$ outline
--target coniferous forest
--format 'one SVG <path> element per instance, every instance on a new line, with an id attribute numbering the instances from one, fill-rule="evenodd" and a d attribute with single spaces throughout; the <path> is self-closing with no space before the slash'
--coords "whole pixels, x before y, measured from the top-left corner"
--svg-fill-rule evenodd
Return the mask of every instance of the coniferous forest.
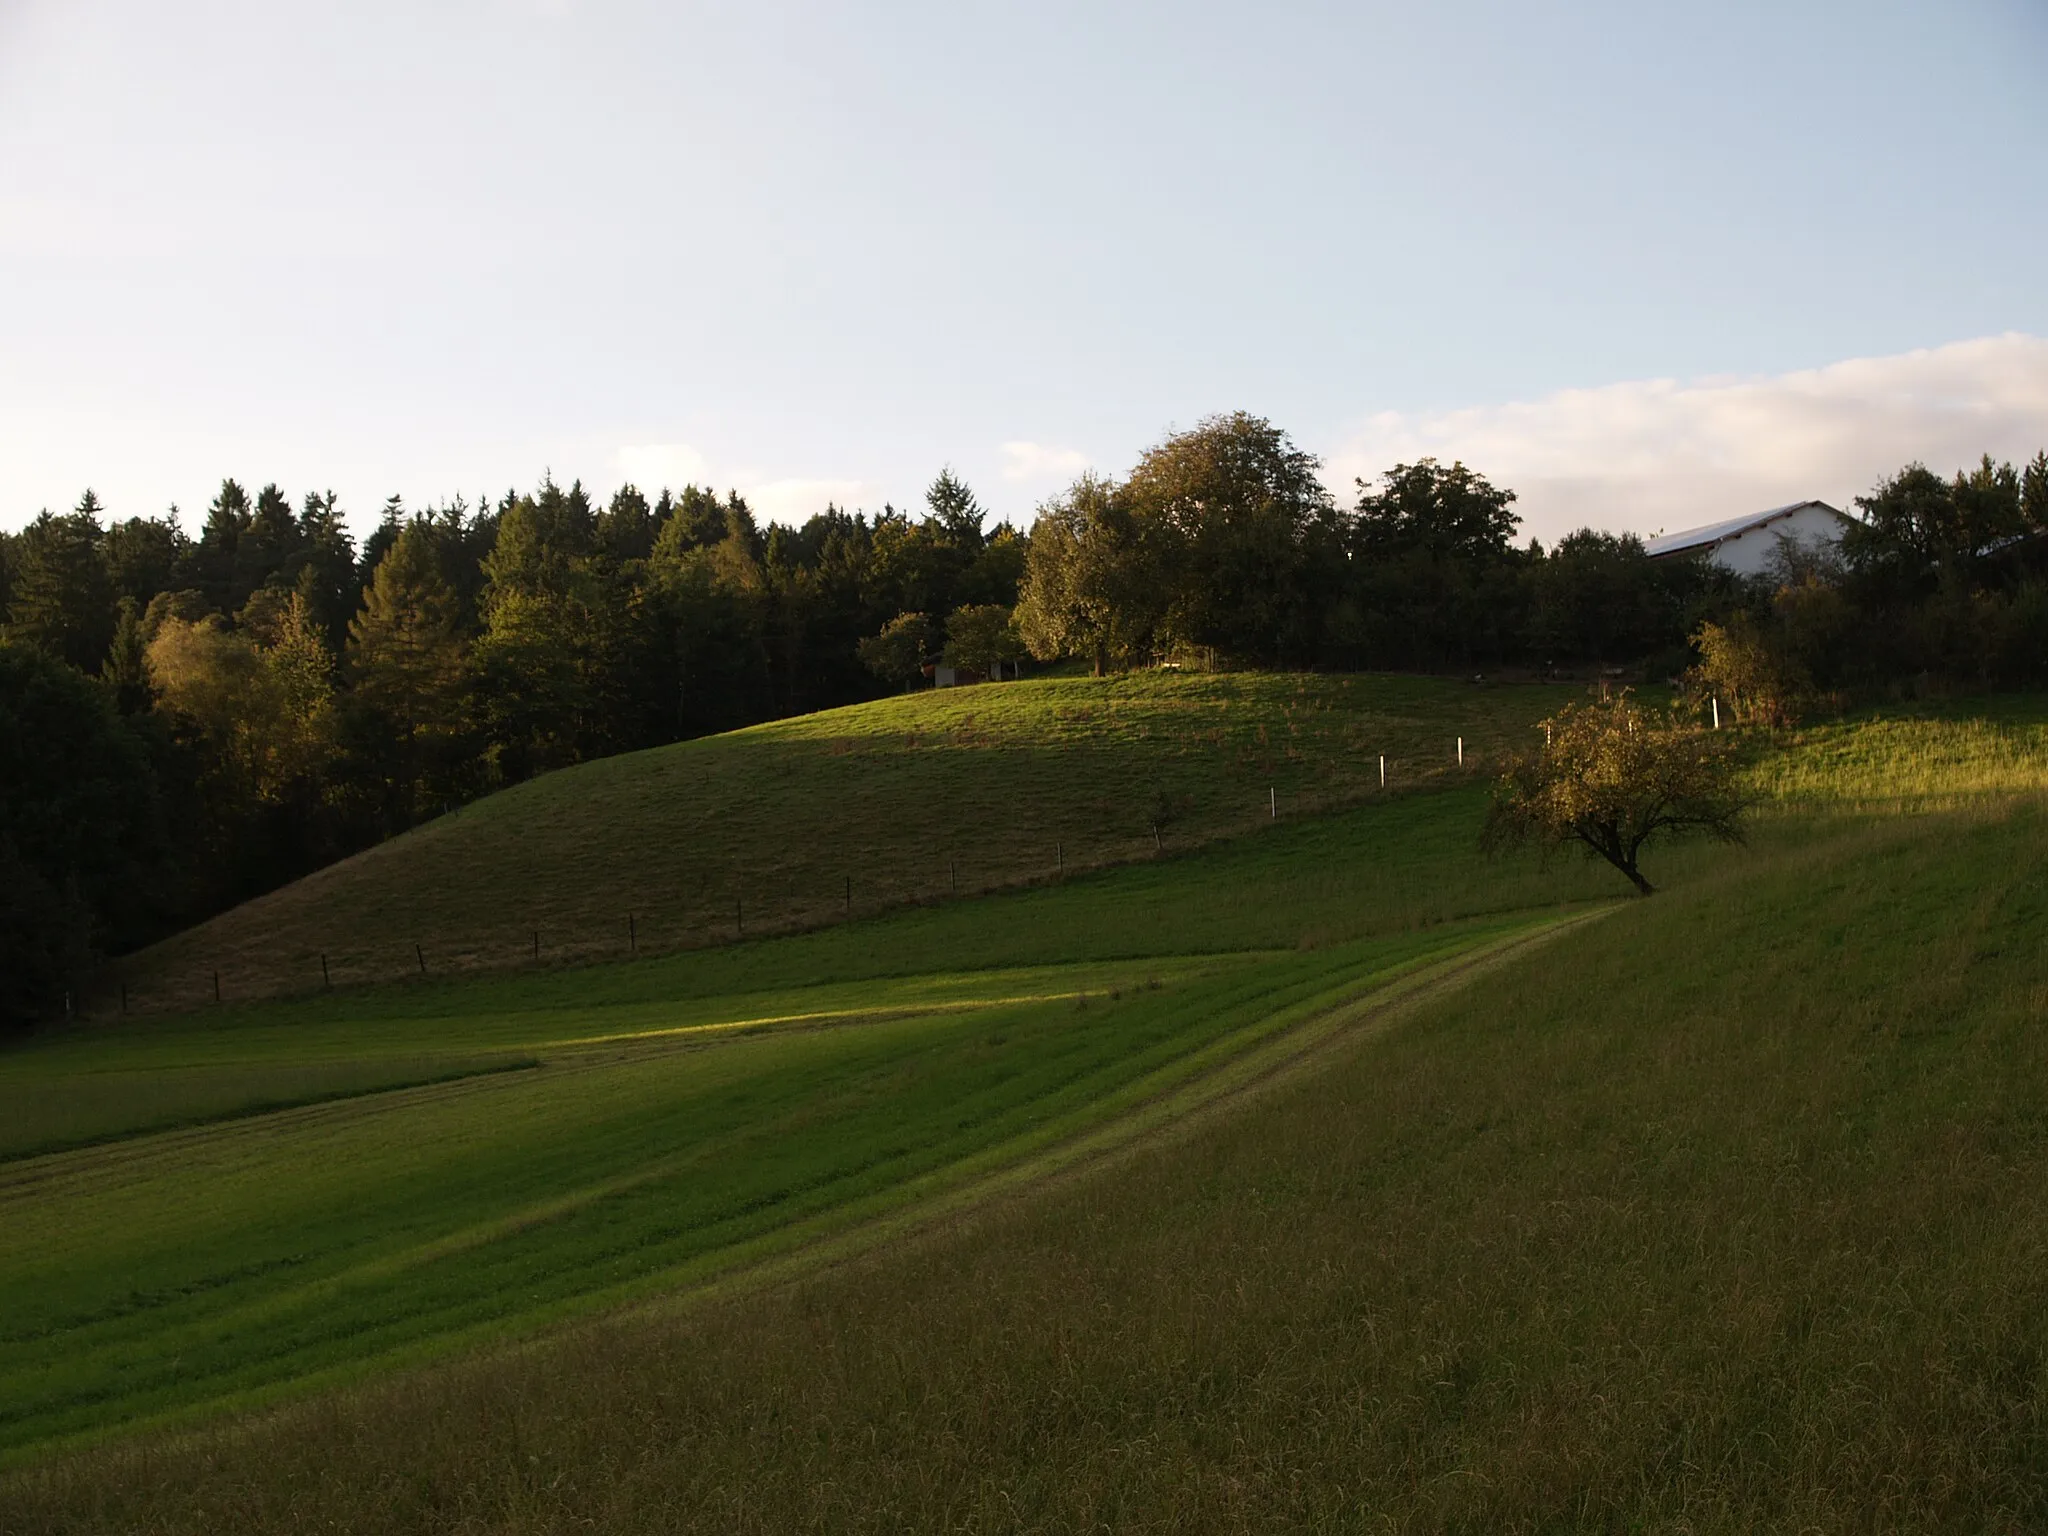
<path id="1" fill-rule="evenodd" d="M 1745 582 L 1696 559 L 1650 561 L 1638 539 L 1582 529 L 1549 547 L 1518 542 L 1513 493 L 1460 464 L 1396 465 L 1341 506 L 1323 485 L 1318 461 L 1268 422 L 1239 412 L 1166 437 L 1123 481 L 1087 475 L 1041 507 L 1029 531 L 990 520 L 971 488 L 942 470 L 918 511 L 825 509 L 799 526 L 761 525 L 738 493 L 623 487 L 601 500 L 576 482 L 410 509 L 394 496 L 358 548 L 334 495 L 225 481 L 202 517 L 117 515 L 92 494 L 0 540 L 0 1019 L 18 1023 L 53 1009 L 98 957 L 134 947 L 500 787 L 572 763 L 925 685 L 937 662 L 988 677 L 1025 658 L 1108 670 L 1154 665 L 1557 673 L 1618 666 L 1655 679 L 1689 676 L 1755 719 L 1777 721 L 1901 688 L 2008 686 L 2048 682 L 2048 454 L 2021 468 L 1985 461 L 1949 480 L 1913 464 L 1858 498 L 1861 521 L 1837 552 L 1788 550 L 1771 579 Z"/>

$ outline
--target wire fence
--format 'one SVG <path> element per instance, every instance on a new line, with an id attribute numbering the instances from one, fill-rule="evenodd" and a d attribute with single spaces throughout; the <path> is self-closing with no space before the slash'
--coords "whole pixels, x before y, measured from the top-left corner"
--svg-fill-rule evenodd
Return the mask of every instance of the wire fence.
<path id="1" fill-rule="evenodd" d="M 1196 827 L 1154 820 L 1142 829 L 1075 826 L 1043 830 L 1021 849 L 931 846 L 910 866 L 878 871 L 872 850 L 788 851 L 780 868 L 739 872 L 703 868 L 669 888 L 624 892 L 613 910 L 601 911 L 588 902 L 566 911 L 507 892 L 501 921 L 421 927 L 419 932 L 352 941 L 340 935 L 211 954 L 195 932 L 176 957 L 144 954 L 108 965 L 80 995 L 80 1012 L 94 1018 L 160 1014 L 441 977 L 566 967 L 661 956 L 825 929 L 951 901 L 1040 886 L 1197 850 L 1287 820 L 1352 808 L 1478 774 L 1481 756 L 1460 737 L 1437 763 L 1371 755 L 1376 767 L 1364 780 L 1322 789 L 1264 787 L 1253 806 Z"/>

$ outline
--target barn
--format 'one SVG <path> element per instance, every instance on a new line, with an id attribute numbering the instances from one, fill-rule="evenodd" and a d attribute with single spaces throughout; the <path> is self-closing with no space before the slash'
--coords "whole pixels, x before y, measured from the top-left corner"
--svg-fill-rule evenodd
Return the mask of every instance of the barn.
<path id="1" fill-rule="evenodd" d="M 1644 549 L 1653 560 L 1703 552 L 1715 565 L 1744 576 L 1761 574 L 1769 570 L 1781 540 L 1792 540 L 1810 547 L 1836 545 L 1855 520 L 1829 504 L 1812 499 L 1681 532 L 1661 535 L 1647 541 Z"/>

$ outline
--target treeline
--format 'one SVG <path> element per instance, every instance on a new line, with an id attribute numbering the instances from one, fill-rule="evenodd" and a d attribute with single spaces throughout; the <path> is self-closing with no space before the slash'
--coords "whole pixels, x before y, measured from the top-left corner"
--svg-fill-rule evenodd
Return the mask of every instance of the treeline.
<path id="1" fill-rule="evenodd" d="M 1750 585 L 1747 602 L 1720 622 L 1705 624 L 1690 637 L 1701 660 L 1690 676 L 1696 685 L 1732 702 L 1739 718 L 1779 725 L 1862 698 L 1914 689 L 2048 686 L 2048 451 L 2021 467 L 1989 458 L 1947 480 L 1919 464 L 1909 465 L 1855 501 L 1861 516 L 1835 549 L 1783 547 L 1769 577 Z"/>
<path id="2" fill-rule="evenodd" d="M 0 1019 L 53 1007 L 96 955 L 137 945 L 508 783 L 569 763 L 919 686 L 939 664 L 1002 677 L 1019 658 L 1078 659 L 1098 670 L 1156 665 L 1550 672 L 1624 665 L 1660 679 L 1688 673 L 1739 712 L 1771 720 L 1875 690 L 2048 682 L 2048 454 L 2022 469 L 1986 462 L 1950 481 L 1911 465 L 1858 500 L 1864 518 L 1835 551 L 1788 547 L 1769 577 L 1744 581 L 1697 557 L 1650 560 L 1638 538 L 1581 529 L 1552 546 L 1518 542 L 1513 493 L 1461 464 L 1398 464 L 1340 505 L 1320 480 L 1320 464 L 1269 422 L 1240 412 L 1167 436 L 1122 480 L 1086 475 L 1041 507 L 1030 534 L 998 525 L 950 470 L 934 480 L 921 513 L 825 511 L 799 527 L 760 527 L 739 495 L 622 489 L 600 506 L 577 483 L 409 512 L 396 500 L 357 550 L 331 493 L 289 498 L 226 481 L 195 536 L 172 516 L 109 521 L 93 495 L 0 541 Z"/>
<path id="3" fill-rule="evenodd" d="M 1026 544 L 1007 524 L 991 529 L 974 494 L 948 471 L 933 482 L 923 514 L 824 512 L 799 527 L 759 526 L 742 497 L 691 487 L 650 498 L 628 485 L 600 507 L 578 484 L 410 513 L 394 498 L 358 552 L 329 493 L 290 499 L 225 481 L 195 537 L 172 516 L 108 522 L 95 496 L 0 540 L 0 902 L 1 1011 L 48 1005 L 95 952 L 119 951 L 272 887 L 486 792 L 555 766 L 861 699 L 901 684 L 864 666 L 858 645 L 900 612 L 1010 611 Z"/>
<path id="4" fill-rule="evenodd" d="M 2048 682 L 2048 451 L 2023 468 L 1990 460 L 1946 480 L 1916 463 L 1856 501 L 1862 515 L 1836 549 L 1782 542 L 1772 569 L 1759 578 L 1740 578 L 1698 555 L 1650 559 L 1638 538 L 1580 529 L 1553 545 L 1517 544 L 1513 493 L 1465 467 L 1423 460 L 1357 483 L 1355 504 L 1342 509 L 1321 482 L 1318 463 L 1269 423 L 1243 414 L 1214 418 L 1162 442 L 1123 481 L 1086 476 L 1044 507 L 1033 530 L 1016 621 L 1035 656 L 1088 656 L 1099 670 L 1173 659 L 1338 669 L 1572 669 L 1618 664 L 1662 681 L 1734 656 L 1790 707 L 1912 687 L 2026 685 Z"/>
<path id="5" fill-rule="evenodd" d="M 1633 663 L 1674 672 L 1687 663 L 1687 638 L 1703 619 L 1729 612 L 1746 600 L 1742 582 L 1700 560 L 1651 561 L 1638 538 L 1581 529 L 1547 550 L 1538 542 L 1517 546 L 1514 494 L 1462 465 L 1423 460 L 1358 484 L 1355 505 L 1341 509 L 1319 477 L 1319 463 L 1266 421 L 1242 413 L 1208 420 L 1152 449 L 1124 481 L 1087 475 L 1039 510 L 1017 612 L 1019 630 L 1034 655 L 1088 657 L 1098 671 L 1171 659 L 1217 664 L 1362 670 L 1545 669 Z"/>

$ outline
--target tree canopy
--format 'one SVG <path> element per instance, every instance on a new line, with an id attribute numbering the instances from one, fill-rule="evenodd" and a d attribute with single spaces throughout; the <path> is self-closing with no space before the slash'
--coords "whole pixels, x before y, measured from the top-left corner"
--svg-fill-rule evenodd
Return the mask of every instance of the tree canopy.
<path id="1" fill-rule="evenodd" d="M 1481 841 L 1489 853 L 1531 842 L 1545 848 L 1575 847 L 1610 864 L 1646 896 L 1655 889 L 1639 869 L 1640 852 L 1652 842 L 1703 836 L 1726 842 L 1742 842 L 1746 806 L 1729 740 L 1673 714 L 1644 711 L 1624 692 L 1605 702 L 1567 706 L 1543 725 L 1545 745 L 1511 761 L 1496 784 Z"/>
<path id="2" fill-rule="evenodd" d="M 737 491 L 624 485 L 602 498 L 574 479 L 417 507 L 390 496 L 358 548 L 336 495 L 224 478 L 193 533 L 179 516 L 116 516 L 93 492 L 0 538 L 0 643 L 62 671 L 117 722 L 159 830 L 115 820 L 153 876 L 146 903 L 81 880 L 82 922 L 37 928 L 40 896 L 11 916 L 45 953 L 143 941 L 525 776 L 594 757 L 924 685 L 933 660 L 988 676 L 1019 654 L 1105 670 L 1161 664 L 1565 673 L 1620 667 L 1654 680 L 1683 677 L 1746 727 L 1926 683 L 1972 687 L 2048 684 L 2048 451 L 2019 466 L 1985 459 L 1946 478 L 1915 463 L 1873 486 L 1837 556 L 1793 549 L 1763 577 L 1739 577 L 1700 558 L 1652 559 L 1635 536 L 1588 529 L 1518 547 L 1515 494 L 1465 463 L 1417 459 L 1358 482 L 1348 506 L 1328 495 L 1318 461 L 1266 418 L 1235 411 L 1165 435 L 1121 478 L 1088 473 L 1043 503 L 1030 529 L 997 522 L 954 467 L 940 468 L 917 510 L 824 508 L 801 523 L 763 523 Z M 37 782 L 21 793 L 62 801 L 60 784 Z M 9 868 L 44 868 L 18 841 Z"/>

